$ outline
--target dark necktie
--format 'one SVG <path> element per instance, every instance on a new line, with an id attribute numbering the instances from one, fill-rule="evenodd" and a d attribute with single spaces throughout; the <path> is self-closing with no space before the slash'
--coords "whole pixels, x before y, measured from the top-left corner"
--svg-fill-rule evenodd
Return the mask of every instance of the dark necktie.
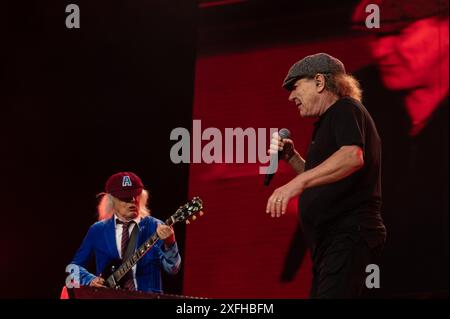
<path id="1" fill-rule="evenodd" d="M 128 246 L 129 240 L 129 226 L 134 222 L 123 222 L 117 219 L 117 223 L 122 225 L 121 251 L 122 260 L 124 263 L 124 256 Z M 127 290 L 136 290 L 132 274 L 133 269 L 129 269 L 131 270 L 123 277 L 123 288 Z"/>

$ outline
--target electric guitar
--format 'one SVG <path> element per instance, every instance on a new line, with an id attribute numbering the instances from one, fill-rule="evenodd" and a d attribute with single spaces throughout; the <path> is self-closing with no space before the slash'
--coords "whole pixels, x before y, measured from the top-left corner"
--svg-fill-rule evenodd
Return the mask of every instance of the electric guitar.
<path id="1" fill-rule="evenodd" d="M 121 260 L 114 261 L 109 264 L 102 273 L 102 277 L 105 278 L 105 286 L 112 288 L 121 288 L 122 284 L 124 283 L 122 279 L 132 268 L 153 246 L 159 238 L 156 232 L 154 232 L 129 258 L 122 262 Z M 197 212 L 202 217 L 203 201 L 198 197 L 194 197 L 191 201 L 180 207 L 170 218 L 165 221 L 165 225 L 171 226 L 176 223 L 185 221 L 189 225 L 189 219 L 195 220 Z"/>

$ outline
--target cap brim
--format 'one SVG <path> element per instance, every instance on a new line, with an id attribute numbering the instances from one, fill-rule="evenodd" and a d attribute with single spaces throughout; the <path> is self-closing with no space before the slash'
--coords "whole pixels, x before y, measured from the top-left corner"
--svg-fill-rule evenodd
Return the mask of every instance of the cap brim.
<path id="1" fill-rule="evenodd" d="M 386 22 L 382 22 L 380 28 L 369 28 L 364 24 L 354 24 L 351 26 L 352 30 L 361 32 L 372 33 L 392 33 L 399 32 L 403 29 L 409 25 L 414 22 L 414 20 L 410 21 L 409 20 L 405 20 L 405 21 Z"/>
<path id="2" fill-rule="evenodd" d="M 298 77 L 293 77 L 285 80 L 282 85 L 283 88 L 289 91 L 292 91 L 295 83 L 300 77 L 301 76 L 296 76 Z"/>
<path id="3" fill-rule="evenodd" d="M 113 196 L 119 199 L 129 199 L 129 198 L 138 196 L 142 193 L 143 189 L 144 188 L 138 188 L 136 189 L 130 189 L 121 191 L 113 192 L 109 193 Z"/>

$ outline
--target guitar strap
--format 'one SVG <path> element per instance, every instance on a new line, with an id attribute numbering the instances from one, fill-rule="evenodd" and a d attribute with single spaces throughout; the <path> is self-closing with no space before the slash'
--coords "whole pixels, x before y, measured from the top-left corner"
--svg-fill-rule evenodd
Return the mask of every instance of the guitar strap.
<path id="1" fill-rule="evenodd" d="M 137 224 L 135 224 L 132 231 L 125 253 L 122 259 L 123 262 L 127 260 L 134 252 L 139 231 L 139 228 Z"/>

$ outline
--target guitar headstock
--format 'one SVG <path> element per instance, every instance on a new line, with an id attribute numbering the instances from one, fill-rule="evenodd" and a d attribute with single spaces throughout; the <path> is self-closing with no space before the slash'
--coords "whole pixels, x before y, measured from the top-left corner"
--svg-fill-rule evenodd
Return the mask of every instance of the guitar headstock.
<path id="1" fill-rule="evenodd" d="M 203 208 L 203 204 L 202 200 L 198 197 L 194 197 L 193 199 L 184 205 L 179 208 L 171 217 L 173 223 L 186 221 L 187 225 L 189 223 L 189 219 L 195 220 L 198 213 L 201 217 L 203 214 L 202 210 Z"/>

